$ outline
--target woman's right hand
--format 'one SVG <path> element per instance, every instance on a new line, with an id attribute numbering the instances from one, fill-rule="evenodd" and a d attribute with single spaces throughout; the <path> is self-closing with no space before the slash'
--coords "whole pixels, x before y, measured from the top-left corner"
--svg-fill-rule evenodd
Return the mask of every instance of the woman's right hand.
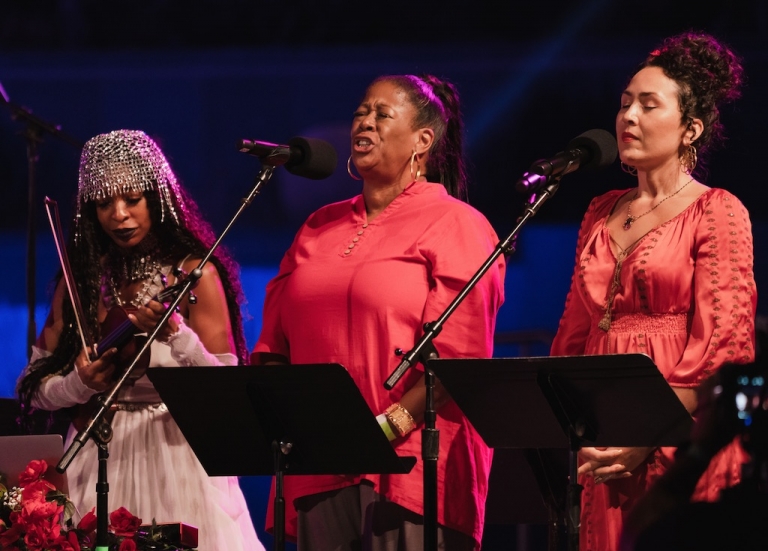
<path id="1" fill-rule="evenodd" d="M 117 352 L 117 348 L 112 348 L 107 351 L 99 358 L 91 362 L 88 355 L 91 349 L 81 351 L 75 361 L 75 367 L 82 383 L 94 390 L 103 391 L 110 387 L 113 381 L 112 378 L 115 368 L 113 358 Z"/>
<path id="2" fill-rule="evenodd" d="M 596 481 L 602 481 L 613 474 L 617 476 L 625 470 L 625 465 L 617 462 L 622 454 L 622 449 L 618 448 L 594 447 L 584 447 L 579 450 L 579 457 L 582 462 L 577 471 L 578 475 L 588 474 L 594 477 Z M 627 475 L 621 475 L 622 478 Z"/>

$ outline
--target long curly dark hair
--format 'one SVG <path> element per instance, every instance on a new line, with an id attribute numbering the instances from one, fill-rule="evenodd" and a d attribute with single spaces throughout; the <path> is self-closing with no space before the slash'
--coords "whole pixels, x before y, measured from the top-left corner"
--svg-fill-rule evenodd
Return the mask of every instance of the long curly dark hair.
<path id="1" fill-rule="evenodd" d="M 463 136 L 464 128 L 458 91 L 454 85 L 433 75 L 425 74 L 420 76 L 410 75 L 385 75 L 374 80 L 369 87 L 380 82 L 390 82 L 405 92 L 409 101 L 415 108 L 417 113 L 413 122 L 413 128 L 431 128 L 436 135 L 430 150 L 426 168 L 427 181 L 442 183 L 451 196 L 466 201 L 467 171 L 463 147 Z"/>
<path id="2" fill-rule="evenodd" d="M 91 336 L 98 341 L 101 336 L 97 315 L 103 275 L 103 260 L 113 246 L 111 238 L 105 233 L 97 219 L 95 200 L 80 204 L 81 215 L 77 225 L 79 234 L 76 239 L 75 231 L 70 235 L 67 249 L 74 279 Z M 163 217 L 160 197 L 155 188 L 143 192 L 149 209 L 152 223 L 151 235 L 156 239 L 162 261 L 170 263 L 178 262 L 187 256 L 202 258 L 215 241 L 215 236 L 210 226 L 201 215 L 198 206 L 179 185 L 178 196 L 173 197 L 179 216 L 179 222 L 167 214 Z M 17 386 L 17 393 L 24 412 L 29 413 L 32 398 L 44 377 L 54 374 L 65 375 L 74 369 L 74 361 L 82 348 L 71 301 L 64 299 L 62 313 L 64 326 L 56 347 L 51 356 L 39 359 L 29 367 Z M 239 267 L 224 248 L 218 247 L 210 260 L 217 268 L 225 293 L 239 364 L 247 364 L 247 351 L 242 322 L 241 306 L 244 298 L 239 278 Z M 63 276 L 60 272 L 55 280 L 57 285 Z M 182 210 L 177 205 L 185 205 Z"/>
<path id="3" fill-rule="evenodd" d="M 705 156 L 706 152 L 723 141 L 724 137 L 723 126 L 719 119 L 721 106 L 740 97 L 744 76 L 741 60 L 732 50 L 709 34 L 693 32 L 686 32 L 667 39 L 643 61 L 632 76 L 647 66 L 660 67 L 668 77 L 674 80 L 679 86 L 679 102 L 683 123 L 687 125 L 695 118 L 701 119 L 704 124 L 703 132 L 692 144 L 697 148 L 700 162 Z"/>

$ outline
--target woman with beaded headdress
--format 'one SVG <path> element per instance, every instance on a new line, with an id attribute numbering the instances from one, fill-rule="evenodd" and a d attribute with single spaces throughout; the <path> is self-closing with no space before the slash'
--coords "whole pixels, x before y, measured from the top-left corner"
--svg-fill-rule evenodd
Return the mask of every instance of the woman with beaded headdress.
<path id="1" fill-rule="evenodd" d="M 454 85 L 431 75 L 390 75 L 374 79 L 354 113 L 350 129 L 349 174 L 361 182 L 361 195 L 323 207 L 309 217 L 283 258 L 278 275 L 268 285 L 264 309 L 263 328 L 252 357 L 254 363 L 340 363 L 347 369 L 398 454 L 420 458 L 408 475 L 364 474 L 289 477 L 284 481 L 286 534 L 297 539 L 299 550 L 358 549 L 399 550 L 424 549 L 424 498 L 421 447 L 426 395 L 422 365 L 414 365 L 390 391 L 383 384 L 400 362 L 397 350 L 409 350 L 423 334 L 423 324 L 436 320 L 493 250 L 499 239 L 485 217 L 463 201 L 466 177 L 459 96 Z M 435 387 L 436 427 L 439 431 L 437 536 L 440 548 L 469 551 L 480 547 L 492 452 L 439 384 Z M 504 260 L 498 259 L 447 321 L 433 343 L 441 357 L 491 357 L 496 313 L 503 300 Z M 328 431 L 336 430 L 333 419 L 328 418 Z"/>
<path id="2" fill-rule="evenodd" d="M 743 76 L 739 58 L 710 35 L 690 32 L 669 38 L 638 67 L 623 92 L 615 124 L 622 167 L 637 177 L 637 187 L 627 190 L 614 190 L 594 199 L 585 214 L 578 237 L 576 266 L 562 319 L 552 346 L 552 355 L 643 353 L 650 356 L 689 412 L 695 411 L 697 386 L 725 363 L 746 363 L 754 360 L 754 321 L 756 302 L 753 268 L 751 223 L 745 206 L 730 192 L 701 184 L 701 161 L 709 148 L 721 138 L 720 105 L 738 97 Z M 582 486 L 581 549 L 616 550 L 624 519 L 637 499 L 663 473 L 674 457 L 672 448 L 585 448 L 581 450 L 580 481 Z M 693 500 L 715 500 L 720 490 L 739 481 L 743 452 L 735 442 L 720 452 L 698 484 Z"/>
<path id="3" fill-rule="evenodd" d="M 96 341 L 103 337 L 101 326 L 112 307 L 124 307 L 134 325 L 147 332 L 155 328 L 166 307 L 151 297 L 196 267 L 215 239 L 211 229 L 179 183 L 158 145 L 142 131 L 119 130 L 96 136 L 85 144 L 81 157 L 74 229 L 67 247 L 72 273 L 85 317 L 82 322 Z M 237 478 L 208 477 L 145 374 L 121 390 L 114 405 L 113 432 L 108 463 L 109 499 L 113 509 L 122 506 L 146 522 L 183 522 L 199 527 L 199 549 L 261 549 Z M 185 297 L 150 347 L 150 366 L 236 365 L 245 361 L 246 352 L 240 309 L 242 293 L 235 263 L 219 248 L 205 268 L 195 290 L 196 302 Z M 49 410 L 79 407 L 114 383 L 116 349 L 106 350 L 100 358 L 91 362 L 79 336 L 72 306 L 60 276 L 54 293 L 51 310 L 17 388 L 22 407 Z M 83 515 L 96 505 L 97 449 L 91 440 L 72 460 L 67 472 L 70 497 Z M 73 425 L 69 431 L 68 442 L 78 433 Z"/>

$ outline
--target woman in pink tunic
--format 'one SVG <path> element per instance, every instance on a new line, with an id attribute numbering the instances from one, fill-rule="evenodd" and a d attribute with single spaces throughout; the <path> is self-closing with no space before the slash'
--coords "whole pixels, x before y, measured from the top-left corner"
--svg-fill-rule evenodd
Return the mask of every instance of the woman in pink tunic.
<path id="1" fill-rule="evenodd" d="M 419 457 L 416 467 L 407 475 L 317 476 L 286 477 L 286 535 L 297 539 L 300 550 L 353 549 L 422 549 L 423 540 L 423 473 L 421 457 L 421 430 L 426 397 L 422 366 L 416 365 L 388 392 L 382 385 L 400 362 L 396 350 L 408 351 L 423 334 L 424 323 L 436 320 L 499 242 L 487 219 L 459 198 L 463 193 L 464 177 L 458 97 L 453 86 L 432 76 L 383 76 L 370 85 L 354 116 L 351 131 L 350 175 L 353 163 L 362 178 L 362 195 L 324 207 L 309 217 L 283 259 L 278 275 L 267 286 L 262 333 L 253 353 L 254 364 L 275 361 L 302 364 L 337 361 L 347 369 L 399 455 Z M 438 468 L 438 538 L 449 549 L 464 550 L 479 549 L 492 453 L 439 384 L 436 390 L 437 428 L 440 432 Z M 441 357 L 491 357 L 496 313 L 503 300 L 504 263 L 502 259 L 491 268 L 453 314 L 433 342 Z M 328 431 L 334 430 L 334 419 L 328 419 Z"/>
<path id="2" fill-rule="evenodd" d="M 552 349 L 552 355 L 643 353 L 651 357 L 687 409 L 692 413 L 696 406 L 696 387 L 725 362 L 747 363 L 754 359 L 754 318 L 757 295 L 754 283 L 751 226 L 746 208 L 730 192 L 700 184 L 694 171 L 699 156 L 722 135 L 718 106 L 738 96 L 743 73 L 737 56 L 710 36 L 688 33 L 667 39 L 658 50 L 654 50 L 634 74 L 623 93 L 615 125 L 622 167 L 638 177 L 637 188 L 611 191 L 593 200 L 583 219 L 577 243 L 576 265 L 564 312 Z M 580 482 L 582 486 L 581 549 L 616 550 L 624 519 L 636 500 L 673 460 L 673 448 L 616 448 L 585 448 L 581 451 Z M 699 482 L 694 500 L 715 500 L 722 488 L 738 483 L 744 454 L 735 442 L 723 450 Z"/>

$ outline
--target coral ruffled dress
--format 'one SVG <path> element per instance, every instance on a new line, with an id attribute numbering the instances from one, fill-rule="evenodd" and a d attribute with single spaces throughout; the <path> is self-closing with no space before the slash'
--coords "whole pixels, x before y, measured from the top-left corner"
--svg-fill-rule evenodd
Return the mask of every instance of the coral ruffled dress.
<path id="1" fill-rule="evenodd" d="M 757 297 L 753 274 L 753 252 L 751 226 L 747 211 L 737 198 L 725 190 L 712 188 L 705 192 L 677 216 L 648 232 L 623 259 L 615 255 L 606 221 L 625 190 L 614 190 L 593 200 L 584 217 L 579 233 L 575 269 L 563 316 L 552 349 L 552 355 L 588 355 L 614 353 L 644 353 L 651 357 L 671 386 L 694 388 L 726 362 L 747 363 L 754 360 L 754 320 Z M 630 477 L 595 485 L 592 476 L 581 476 L 580 483 L 585 487 L 582 497 L 581 550 L 616 550 L 625 516 L 635 502 L 672 461 L 674 448 L 659 448 Z M 697 486 L 693 500 L 716 500 L 720 490 L 739 482 L 741 464 L 745 459 L 743 450 L 734 442 L 717 455 Z M 598 327 L 605 314 L 610 305 L 610 326 L 607 331 Z M 616 288 L 610 292 L 616 271 L 618 275 Z"/>

